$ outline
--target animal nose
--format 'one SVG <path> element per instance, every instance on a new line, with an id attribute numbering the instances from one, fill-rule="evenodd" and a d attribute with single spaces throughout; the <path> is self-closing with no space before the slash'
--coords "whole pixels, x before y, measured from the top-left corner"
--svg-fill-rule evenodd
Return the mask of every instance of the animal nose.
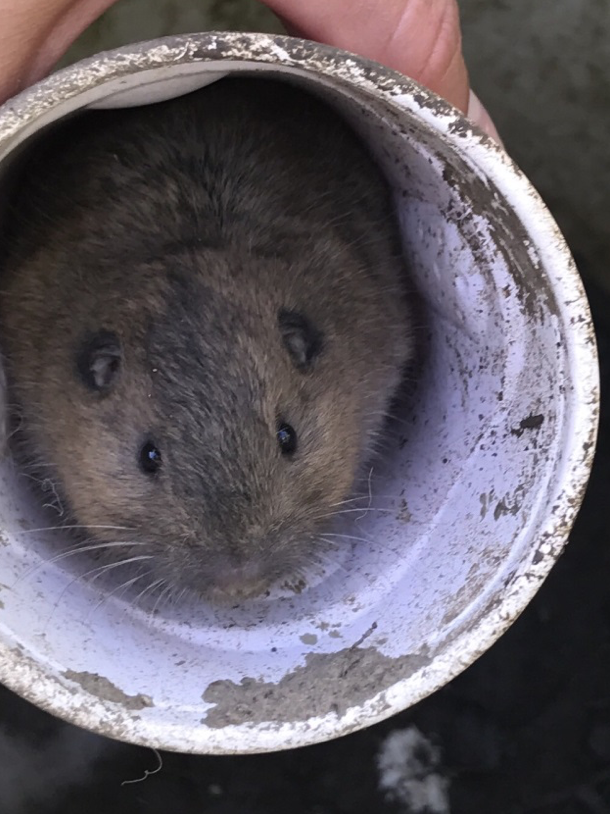
<path id="1" fill-rule="evenodd" d="M 262 594 L 267 586 L 259 563 L 249 562 L 240 564 L 226 563 L 214 570 L 213 582 L 217 592 L 229 598 L 247 598 Z"/>

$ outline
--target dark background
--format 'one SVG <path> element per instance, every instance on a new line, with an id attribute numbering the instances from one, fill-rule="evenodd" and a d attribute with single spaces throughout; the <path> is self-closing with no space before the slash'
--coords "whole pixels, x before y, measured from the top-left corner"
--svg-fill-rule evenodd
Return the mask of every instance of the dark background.
<path id="1" fill-rule="evenodd" d="M 378 726 L 331 743 L 276 755 L 221 758 L 163 755 L 163 769 L 139 784 L 120 785 L 158 766 L 152 751 L 115 744 L 94 758 L 97 746 L 71 727 L 52 720 L 5 691 L 0 696 L 0 814 L 141 814 L 369 814 L 409 810 L 386 800 L 378 790 L 376 755 L 387 733 L 413 724 L 441 749 L 441 773 L 450 780 L 450 814 L 610 814 L 610 548 L 607 535 L 610 458 L 607 409 L 603 409 L 600 439 L 592 480 L 568 548 L 534 601 L 500 641 L 452 684 L 414 708 Z M 605 0 L 461 0 L 465 48 L 474 86 L 494 117 L 507 148 L 541 192 L 568 238 L 589 292 L 597 328 L 602 371 L 602 398 L 606 400 L 610 370 L 610 205 L 610 5 Z M 131 39 L 211 27 L 275 28 L 272 18 L 249 0 L 199 3 L 194 0 L 147 0 L 145 15 L 143 0 L 122 0 L 71 50 L 70 59 Z"/>

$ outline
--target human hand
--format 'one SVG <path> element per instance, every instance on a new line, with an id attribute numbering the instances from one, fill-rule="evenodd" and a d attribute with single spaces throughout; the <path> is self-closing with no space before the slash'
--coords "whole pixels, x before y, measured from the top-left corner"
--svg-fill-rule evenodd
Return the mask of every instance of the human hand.
<path id="1" fill-rule="evenodd" d="M 467 115 L 492 137 L 501 141 L 488 113 L 470 89 L 467 70 L 464 62 L 457 0 L 329 0 L 263 0 L 281 19 L 291 34 L 329 44 L 377 61 L 414 79 L 449 101 Z"/>
<path id="2" fill-rule="evenodd" d="M 457 0 L 305 0 L 263 0 L 283 20 L 290 33 L 339 47 L 378 61 L 411 77 L 450 101 L 494 137 L 498 137 L 490 118 L 470 89 L 462 52 Z M 0 102 L 43 77 L 84 29 L 106 10 L 116 0 L 0 0 Z"/>
<path id="3" fill-rule="evenodd" d="M 0 103 L 46 75 L 84 29 L 105 11 L 116 0 L 0 0 Z"/>

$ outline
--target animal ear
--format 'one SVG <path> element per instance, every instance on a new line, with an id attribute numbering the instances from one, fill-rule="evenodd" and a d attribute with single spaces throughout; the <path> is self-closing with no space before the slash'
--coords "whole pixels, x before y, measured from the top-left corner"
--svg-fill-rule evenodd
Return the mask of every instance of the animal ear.
<path id="1" fill-rule="evenodd" d="M 278 313 L 278 324 L 284 345 L 290 355 L 295 366 L 302 371 L 306 370 L 323 349 L 323 334 L 311 322 L 306 316 L 299 312 L 282 308 Z"/>
<path id="2" fill-rule="evenodd" d="M 122 350 L 119 338 L 115 333 L 105 330 L 101 330 L 90 336 L 84 341 L 78 356 L 77 363 L 79 375 L 86 386 L 93 390 L 103 392 L 109 390 L 118 374 L 122 360 Z"/>

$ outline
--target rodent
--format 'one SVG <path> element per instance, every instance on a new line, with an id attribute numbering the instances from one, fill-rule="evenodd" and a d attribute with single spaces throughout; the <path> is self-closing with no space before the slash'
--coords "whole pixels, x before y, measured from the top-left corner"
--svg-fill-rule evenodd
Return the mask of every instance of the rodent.
<path id="1" fill-rule="evenodd" d="M 145 557 L 139 568 L 172 590 L 190 590 L 205 598 L 243 598 L 264 593 L 273 583 L 302 573 L 329 548 L 318 535 L 348 497 L 372 450 L 413 349 L 413 326 L 399 232 L 390 187 L 362 142 L 332 108 L 309 93 L 276 79 L 226 78 L 183 97 L 138 108 L 87 112 L 58 127 L 31 155 L 13 196 L 0 278 L 0 339 L 13 400 L 19 413 L 20 459 L 53 482 L 71 524 L 80 525 L 87 539 L 106 543 L 113 558 Z"/>

